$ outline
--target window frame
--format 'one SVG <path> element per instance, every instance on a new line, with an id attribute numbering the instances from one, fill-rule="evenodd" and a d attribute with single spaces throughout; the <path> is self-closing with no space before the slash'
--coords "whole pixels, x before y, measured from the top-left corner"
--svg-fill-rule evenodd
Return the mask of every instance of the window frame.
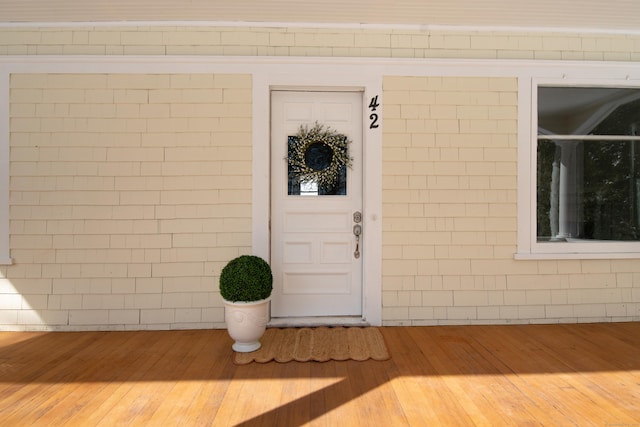
<path id="1" fill-rule="evenodd" d="M 616 241 L 554 242 L 538 242 L 537 237 L 537 155 L 538 133 L 538 90 L 539 86 L 550 87 L 583 87 L 624 88 L 640 89 L 640 82 L 627 79 L 594 79 L 568 78 L 564 75 L 558 78 L 535 78 L 528 79 L 528 96 L 521 96 L 519 106 L 523 110 L 519 117 L 526 120 L 519 129 L 519 204 L 518 251 L 515 255 L 515 259 L 589 259 L 640 258 L 640 242 Z M 524 85 L 521 85 L 521 94 Z"/>

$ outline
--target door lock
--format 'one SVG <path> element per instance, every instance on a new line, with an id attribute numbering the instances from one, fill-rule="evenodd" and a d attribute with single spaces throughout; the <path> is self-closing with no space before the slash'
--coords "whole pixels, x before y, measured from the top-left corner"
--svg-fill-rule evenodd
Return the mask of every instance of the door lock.
<path id="1" fill-rule="evenodd" d="M 353 213 L 353 222 L 358 223 L 360 223 L 362 220 L 362 213 L 359 211 L 357 211 Z"/>

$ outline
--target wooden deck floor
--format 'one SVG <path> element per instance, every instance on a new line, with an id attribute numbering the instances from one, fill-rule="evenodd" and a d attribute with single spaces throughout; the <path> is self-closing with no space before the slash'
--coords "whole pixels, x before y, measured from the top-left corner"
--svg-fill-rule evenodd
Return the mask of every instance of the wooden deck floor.
<path id="1" fill-rule="evenodd" d="M 233 365 L 229 339 L 224 330 L 152 332 L 0 333 L 0 426 L 113 426 L 120 425 L 165 426 L 254 425 L 277 426 L 315 425 L 320 426 L 512 426 L 534 425 L 557 426 L 640 426 L 640 323 L 608 324 L 381 328 L 393 358 L 387 361 Z"/>

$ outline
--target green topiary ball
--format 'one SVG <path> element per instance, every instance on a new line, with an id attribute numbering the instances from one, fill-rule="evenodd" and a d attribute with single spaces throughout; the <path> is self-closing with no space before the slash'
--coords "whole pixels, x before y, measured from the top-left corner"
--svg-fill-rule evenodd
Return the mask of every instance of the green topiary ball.
<path id="1" fill-rule="evenodd" d="M 261 300 L 269 297 L 272 291 L 273 278 L 271 269 L 268 263 L 260 257 L 251 255 L 242 255 L 230 261 L 222 270 L 219 281 L 219 286 L 221 295 L 225 300 L 233 302 L 248 302 Z"/>

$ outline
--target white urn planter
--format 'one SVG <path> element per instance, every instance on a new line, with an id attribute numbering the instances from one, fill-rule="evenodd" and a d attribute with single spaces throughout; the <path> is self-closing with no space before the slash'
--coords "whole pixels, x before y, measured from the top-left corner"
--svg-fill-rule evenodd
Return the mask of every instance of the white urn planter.
<path id="1" fill-rule="evenodd" d="M 260 339 L 266 330 L 266 326 L 270 318 L 270 297 L 262 300 L 249 302 L 232 302 L 224 300 L 225 308 L 225 318 L 228 334 L 235 341 L 231 348 L 237 352 L 252 352 L 258 350 L 261 346 Z"/>
<path id="2" fill-rule="evenodd" d="M 273 287 L 273 278 L 270 266 L 264 259 L 253 255 L 241 255 L 228 262 L 221 271 L 219 282 L 220 295 L 225 305 L 225 319 L 229 336 L 236 341 L 231 348 L 237 352 L 251 352 L 259 349 L 261 345 L 259 340 L 265 332 L 267 323 L 270 317 L 270 298 Z"/>

